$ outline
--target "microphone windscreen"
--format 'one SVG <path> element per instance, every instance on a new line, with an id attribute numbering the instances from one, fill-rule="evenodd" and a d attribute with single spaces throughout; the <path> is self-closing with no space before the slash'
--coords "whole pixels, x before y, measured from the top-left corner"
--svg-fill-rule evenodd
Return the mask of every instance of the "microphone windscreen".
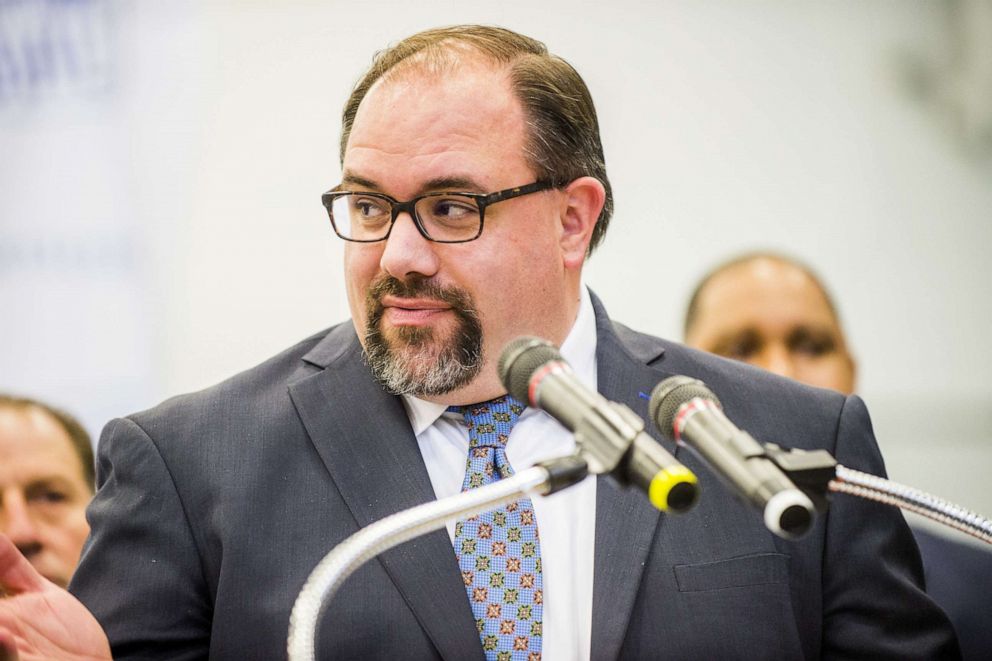
<path id="1" fill-rule="evenodd" d="M 720 402 L 716 396 L 702 381 L 678 374 L 660 382 L 652 392 L 649 407 L 649 415 L 663 434 L 670 440 L 675 440 L 674 421 L 682 405 L 696 398 L 700 398 L 712 401 L 720 407 Z"/>
<path id="2" fill-rule="evenodd" d="M 535 371 L 548 362 L 554 360 L 561 360 L 561 356 L 557 348 L 547 340 L 530 336 L 523 336 L 508 343 L 502 352 L 498 364 L 498 372 L 501 380 L 508 393 L 517 400 L 528 405 L 534 405 L 529 399 L 529 382 Z"/>

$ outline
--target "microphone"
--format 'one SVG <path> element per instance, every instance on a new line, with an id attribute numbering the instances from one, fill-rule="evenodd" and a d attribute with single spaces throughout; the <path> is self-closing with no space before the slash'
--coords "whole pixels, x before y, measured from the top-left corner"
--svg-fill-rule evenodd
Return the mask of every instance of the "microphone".
<path id="1" fill-rule="evenodd" d="M 808 531 L 813 521 L 815 509 L 809 497 L 797 487 L 768 456 L 765 448 L 752 437 L 735 426 L 724 414 L 718 399 L 701 381 L 684 376 L 673 376 L 662 381 L 653 390 L 649 407 L 650 415 L 665 436 L 690 449 L 710 466 L 726 484 L 740 496 L 762 510 L 766 527 L 784 539 L 797 539 Z"/>
<path id="2" fill-rule="evenodd" d="M 574 434 L 580 455 L 587 462 L 591 473 L 609 473 L 622 484 L 636 486 L 647 493 L 652 504 L 660 510 L 679 513 L 690 509 L 698 498 L 697 478 L 644 431 L 644 422 L 628 407 L 608 400 L 582 384 L 556 347 L 545 340 L 534 337 L 521 337 L 509 343 L 502 352 L 498 366 L 501 381 L 513 397 L 532 406 L 545 410 Z"/>

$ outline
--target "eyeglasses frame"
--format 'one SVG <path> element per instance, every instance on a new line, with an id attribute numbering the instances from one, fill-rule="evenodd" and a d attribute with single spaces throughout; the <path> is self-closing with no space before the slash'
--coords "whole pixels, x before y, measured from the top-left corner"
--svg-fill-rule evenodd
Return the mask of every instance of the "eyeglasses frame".
<path id="1" fill-rule="evenodd" d="M 488 194 L 472 193 L 461 191 L 444 191 L 427 193 L 402 202 L 382 193 L 363 191 L 349 191 L 336 188 L 323 193 L 321 198 L 336 235 L 343 240 L 358 243 L 373 243 L 387 240 L 400 214 L 405 212 L 410 216 L 422 237 L 431 242 L 450 244 L 463 243 L 477 240 L 483 231 L 486 208 L 499 202 L 557 187 L 551 180 L 538 180 L 530 184 L 510 188 Z M 455 240 L 442 240 L 431 237 L 424 226 L 416 210 L 416 206 L 421 200 L 446 195 L 455 195 L 474 199 L 479 209 L 479 231 L 471 238 Z M 375 239 L 358 239 L 345 237 L 338 230 L 331 211 L 334 198 L 357 194 L 370 196 L 387 201 L 391 206 L 391 218 L 388 230 L 383 237 Z"/>

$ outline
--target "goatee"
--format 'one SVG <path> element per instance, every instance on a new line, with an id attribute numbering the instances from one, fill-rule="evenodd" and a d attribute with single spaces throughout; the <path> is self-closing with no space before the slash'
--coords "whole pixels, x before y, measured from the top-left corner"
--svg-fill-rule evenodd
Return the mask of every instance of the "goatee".
<path id="1" fill-rule="evenodd" d="M 404 282 L 390 276 L 383 276 L 372 283 L 366 297 L 365 359 L 375 378 L 391 393 L 425 397 L 441 395 L 468 384 L 480 373 L 483 362 L 483 341 L 481 324 L 471 296 L 463 290 L 453 287 L 442 287 L 422 277 L 416 277 Z M 443 333 L 429 327 L 399 327 L 391 329 L 388 338 L 383 334 L 381 324 L 384 311 L 382 300 L 387 295 L 409 298 L 425 298 L 446 303 L 455 315 L 457 324 L 451 333 Z"/>

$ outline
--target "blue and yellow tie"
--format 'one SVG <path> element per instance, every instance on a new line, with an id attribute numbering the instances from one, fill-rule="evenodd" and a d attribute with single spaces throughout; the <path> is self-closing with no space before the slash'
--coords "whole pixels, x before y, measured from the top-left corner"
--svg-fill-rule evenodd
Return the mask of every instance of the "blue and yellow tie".
<path id="1" fill-rule="evenodd" d="M 543 585 L 539 538 L 533 506 L 528 497 L 455 524 L 454 547 L 486 657 L 490 661 L 540 661 L 542 646 Z M 506 456 L 505 447 L 511 431 L 524 409 L 523 405 L 508 395 L 488 402 L 448 409 L 463 416 L 469 431 L 469 451 L 463 491 L 491 483 L 514 474 Z"/>

